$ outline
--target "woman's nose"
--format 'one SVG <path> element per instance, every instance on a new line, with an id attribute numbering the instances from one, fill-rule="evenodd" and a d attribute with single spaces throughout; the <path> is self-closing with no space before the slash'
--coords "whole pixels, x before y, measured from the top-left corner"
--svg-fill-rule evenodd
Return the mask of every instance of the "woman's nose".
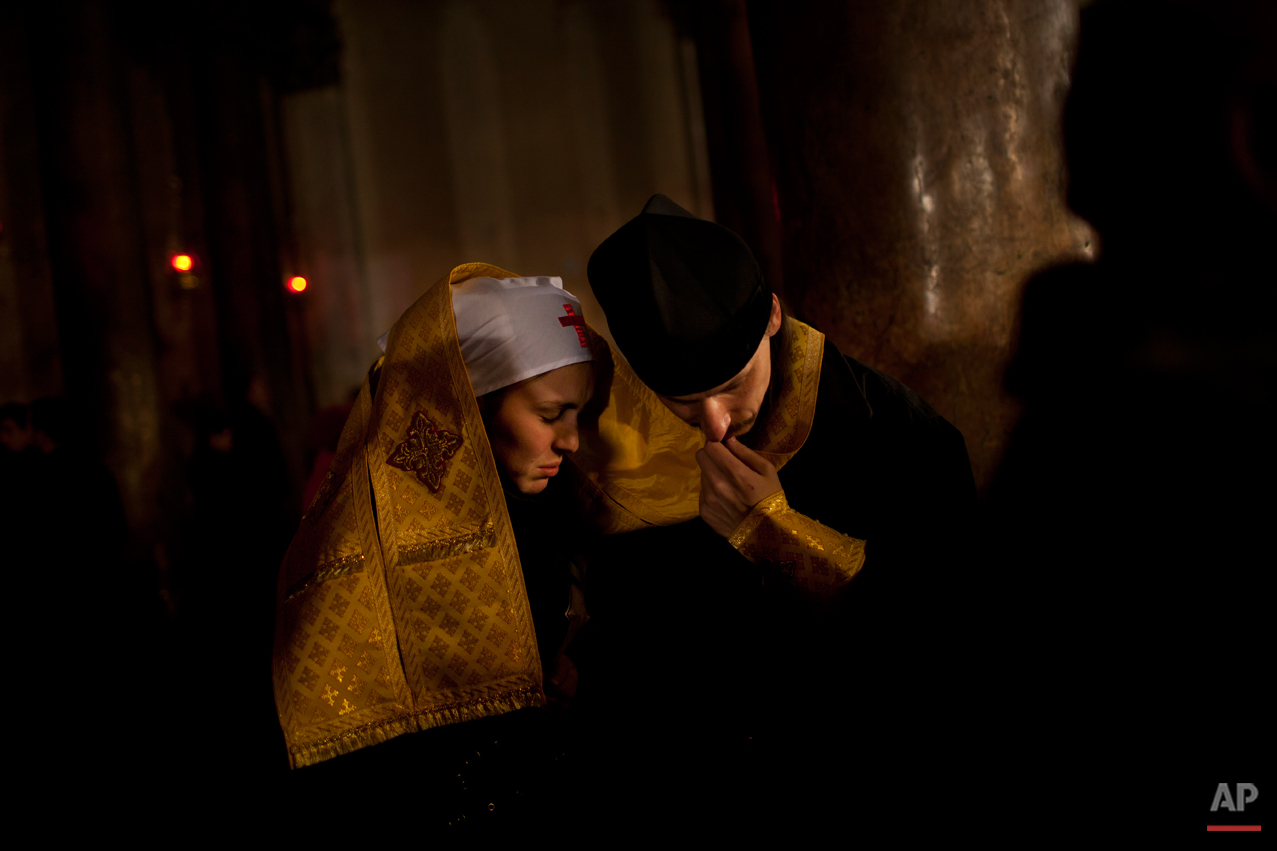
<path id="1" fill-rule="evenodd" d="M 578 428 L 574 425 L 570 426 L 566 426 L 557 432 L 553 447 L 558 452 L 564 454 L 568 454 L 576 451 L 579 447 L 579 435 Z"/>

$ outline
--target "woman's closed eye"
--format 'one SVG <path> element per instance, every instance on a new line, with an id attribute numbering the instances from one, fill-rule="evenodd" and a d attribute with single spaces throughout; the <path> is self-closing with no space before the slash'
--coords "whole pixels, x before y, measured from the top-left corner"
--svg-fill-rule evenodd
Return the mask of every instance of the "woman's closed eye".
<path id="1" fill-rule="evenodd" d="M 543 421 L 548 424 L 556 423 L 561 421 L 571 412 L 578 411 L 580 407 L 577 403 L 567 402 L 544 407 L 538 410 L 538 414 Z"/>

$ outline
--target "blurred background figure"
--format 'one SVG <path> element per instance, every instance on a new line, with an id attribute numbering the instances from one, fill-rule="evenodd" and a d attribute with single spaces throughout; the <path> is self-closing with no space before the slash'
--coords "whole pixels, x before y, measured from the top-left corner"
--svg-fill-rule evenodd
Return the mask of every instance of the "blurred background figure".
<path id="1" fill-rule="evenodd" d="M 25 452 L 33 440 L 33 432 L 31 428 L 29 407 L 21 403 L 11 402 L 0 405 L 0 442 L 10 455 L 1 456 L 7 458 Z"/>
<path id="2" fill-rule="evenodd" d="M 184 602 L 181 634 L 185 660 L 182 671 L 186 702 L 217 741 L 213 761 L 223 769 L 239 764 L 257 771 L 284 770 L 282 735 L 275 717 L 269 659 L 260 652 L 273 638 L 276 574 L 299 514 L 289 503 L 286 469 L 276 430 L 263 408 L 270 405 L 261 381 L 249 381 L 241 401 L 224 410 L 209 405 L 198 409 L 194 417 L 196 440 L 187 471 L 192 502 L 181 582 Z M 205 699 L 212 692 L 234 694 L 231 704 Z"/>
<path id="3" fill-rule="evenodd" d="M 0 406 L 0 531 L 4 532 L 0 540 L 0 550 L 16 564 L 26 563 L 32 548 L 32 540 L 25 530 L 28 525 L 34 471 L 40 451 L 34 444 L 35 435 L 31 425 L 29 405 L 17 402 L 9 402 Z"/>
<path id="4" fill-rule="evenodd" d="M 151 713 L 137 713 L 135 700 L 151 705 L 167 685 L 156 666 L 154 594 L 145 577 L 132 569 L 124 556 L 128 530 L 117 481 L 109 468 L 94 456 L 75 426 L 80 419 L 72 406 L 61 398 L 40 398 L 30 404 L 28 428 L 10 430 L 20 422 L 5 417 L 6 446 L 27 445 L 17 456 L 18 464 L 6 464 L 3 486 L 5 505 L 0 517 L 9 598 L 16 619 L 15 634 L 40 637 L 41 653 L 64 671 L 74 670 L 75 689 L 50 688 L 50 700 L 28 722 L 34 734 L 18 743 L 19 756 L 33 748 L 45 770 L 53 770 L 73 754 L 97 765 L 108 764 L 123 751 L 148 754 L 156 732 Z M 94 708 L 94 722 L 116 731 L 109 741 L 92 743 L 84 752 L 82 704 L 75 694 L 113 695 Z M 148 676 L 136 679 L 128 673 L 146 669 Z M 5 406 L 5 414 L 20 415 L 19 408 Z"/>
<path id="5" fill-rule="evenodd" d="M 1100 233 L 1100 260 L 1093 266 L 1058 266 L 1035 277 L 1024 294 L 1018 352 L 1005 380 L 1024 406 L 989 497 L 990 538 L 1001 570 L 995 575 L 1017 642 L 998 641 L 1005 672 L 1016 684 L 1004 705 L 1006 725 L 1037 742 L 1019 755 L 1028 764 L 1050 755 L 1127 753 L 1166 759 L 1155 716 L 1177 730 L 1201 731 L 1192 741 L 1208 759 L 1250 747 L 1247 730 L 1222 716 L 1267 717 L 1260 690 L 1271 667 L 1260 628 L 1267 620 L 1276 451 L 1272 433 L 1277 404 L 1277 283 L 1271 255 L 1277 230 L 1277 7 L 1270 3 L 1101 2 L 1083 11 L 1079 56 L 1063 125 L 1070 175 L 1069 203 Z"/>
<path id="6" fill-rule="evenodd" d="M 30 487 L 31 469 L 40 450 L 34 444 L 35 435 L 30 423 L 30 409 L 28 405 L 16 402 L 0 404 L 0 522 L 6 530 L 11 526 L 16 532 L 22 525 L 14 522 L 19 512 L 25 512 L 27 505 L 27 493 Z"/>
<path id="7" fill-rule="evenodd" d="M 28 429 L 18 431 L 14 446 L 28 440 L 20 454 L 24 457 L 20 516 L 25 520 L 13 533 L 26 553 L 39 553 L 41 563 L 58 565 L 71 571 L 77 578 L 73 595 L 87 607 L 106 593 L 112 600 L 121 596 L 119 565 L 128 531 L 116 479 L 111 471 L 92 454 L 75 432 L 73 411 L 64 399 L 43 397 L 31 403 Z"/>

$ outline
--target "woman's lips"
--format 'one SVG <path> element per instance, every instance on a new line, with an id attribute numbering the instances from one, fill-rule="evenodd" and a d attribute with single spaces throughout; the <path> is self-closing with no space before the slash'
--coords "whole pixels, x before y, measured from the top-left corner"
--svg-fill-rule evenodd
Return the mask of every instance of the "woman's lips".
<path id="1" fill-rule="evenodd" d="M 556 475 L 559 469 L 561 462 L 551 465 L 543 465 L 538 467 L 538 469 L 543 475 L 550 476 Z"/>

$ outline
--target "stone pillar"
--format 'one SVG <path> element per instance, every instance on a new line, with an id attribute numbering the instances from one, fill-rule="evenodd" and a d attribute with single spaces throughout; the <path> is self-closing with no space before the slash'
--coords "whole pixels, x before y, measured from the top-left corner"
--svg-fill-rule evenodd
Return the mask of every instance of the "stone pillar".
<path id="1" fill-rule="evenodd" d="M 777 178 L 786 292 L 794 312 L 829 335 L 842 351 L 903 381 L 963 431 L 978 482 L 982 487 L 996 464 L 1017 411 L 1002 391 L 1001 377 L 1012 346 L 1021 285 L 1034 270 L 1091 252 L 1091 231 L 1065 207 L 1065 177 L 1059 121 L 1068 88 L 1077 27 L 1077 0 L 974 0 L 958 4 L 903 0 L 893 3 L 749 3 L 750 23 L 765 126 Z"/>

